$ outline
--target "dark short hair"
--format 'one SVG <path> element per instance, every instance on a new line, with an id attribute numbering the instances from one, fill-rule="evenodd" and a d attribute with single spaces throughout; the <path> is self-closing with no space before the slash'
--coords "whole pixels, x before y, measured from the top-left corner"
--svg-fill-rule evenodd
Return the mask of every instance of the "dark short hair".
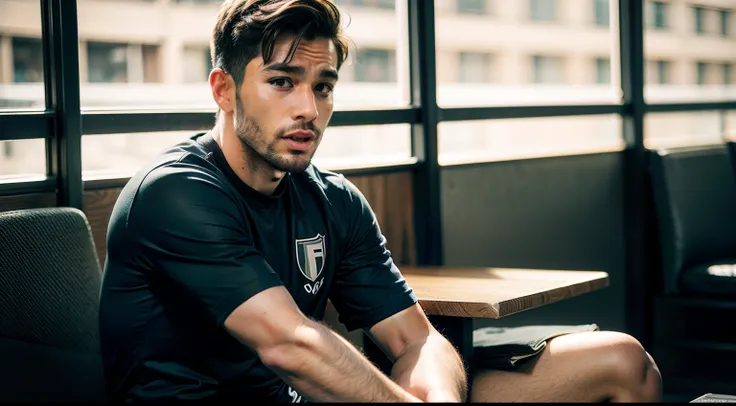
<path id="1" fill-rule="evenodd" d="M 341 26 L 341 18 L 339 10 L 332 0 L 226 0 L 221 7 L 213 32 L 210 48 L 213 67 L 221 69 L 232 76 L 238 89 L 243 82 L 246 64 L 260 55 L 266 63 L 270 62 L 273 55 L 275 42 L 283 35 L 295 35 L 294 40 L 284 63 L 289 63 L 302 39 L 329 38 L 334 42 L 338 56 L 338 70 L 348 57 L 348 43 Z"/>

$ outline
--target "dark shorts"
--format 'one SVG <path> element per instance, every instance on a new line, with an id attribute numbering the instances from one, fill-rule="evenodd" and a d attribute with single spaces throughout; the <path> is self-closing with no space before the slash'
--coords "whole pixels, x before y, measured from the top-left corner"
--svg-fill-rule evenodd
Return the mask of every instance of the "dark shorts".
<path id="1" fill-rule="evenodd" d="M 593 331 L 600 330 L 596 324 L 586 324 L 582 325 L 538 325 L 508 328 L 502 327 L 487 327 L 474 330 L 473 335 L 473 369 L 481 369 L 512 370 L 533 359 L 544 350 L 548 341 L 556 337 L 573 333 Z"/>
<path id="2" fill-rule="evenodd" d="M 489 327 L 474 330 L 473 337 L 473 369 L 513 370 L 534 359 L 543 351 L 548 341 L 556 337 L 573 333 L 593 331 L 597 331 L 599 327 L 595 324 L 587 324 L 583 325 L 539 325 L 509 328 L 503 327 Z M 273 403 L 310 403 L 285 383 L 283 383 L 272 392 Z"/>

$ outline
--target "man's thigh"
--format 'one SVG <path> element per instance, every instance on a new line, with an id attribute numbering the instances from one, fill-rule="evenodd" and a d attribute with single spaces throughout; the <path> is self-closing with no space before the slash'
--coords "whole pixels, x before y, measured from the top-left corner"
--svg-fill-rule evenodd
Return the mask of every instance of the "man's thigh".
<path id="1" fill-rule="evenodd" d="M 561 402 L 599 402 L 626 398 L 630 391 L 638 391 L 646 386 L 646 371 L 640 354 L 646 354 L 636 340 L 624 334 L 612 332 L 586 332 L 565 335 L 549 340 L 542 353 L 525 361 L 513 369 L 505 370 L 477 370 L 472 378 L 472 388 L 469 400 L 473 402 L 507 402 L 522 401 L 529 402 L 538 401 Z"/>

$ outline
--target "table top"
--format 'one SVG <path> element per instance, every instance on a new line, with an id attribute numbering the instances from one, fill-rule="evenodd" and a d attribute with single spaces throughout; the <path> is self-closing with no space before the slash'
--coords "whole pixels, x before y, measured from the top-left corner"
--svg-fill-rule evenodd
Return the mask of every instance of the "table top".
<path id="1" fill-rule="evenodd" d="M 421 267 L 404 265 L 399 267 L 403 276 L 418 298 L 426 314 L 447 316 L 498 319 L 512 314 L 546 305 L 607 287 L 609 283 L 608 273 L 596 271 L 581 271 L 468 267 Z"/>

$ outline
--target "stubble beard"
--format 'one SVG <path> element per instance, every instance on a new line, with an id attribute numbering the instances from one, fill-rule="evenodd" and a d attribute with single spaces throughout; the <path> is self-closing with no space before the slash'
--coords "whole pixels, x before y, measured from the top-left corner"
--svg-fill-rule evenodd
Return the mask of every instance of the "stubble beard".
<path id="1" fill-rule="evenodd" d="M 246 162 L 250 169 L 256 171 L 268 169 L 284 172 L 297 173 L 305 171 L 309 166 L 315 152 L 316 148 L 311 152 L 289 151 L 284 154 L 279 154 L 276 149 L 277 143 L 281 141 L 284 134 L 295 129 L 304 128 L 304 125 L 294 128 L 278 130 L 269 144 L 263 130 L 253 118 L 245 113 L 239 98 L 236 102 L 236 134 L 242 144 L 243 150 L 247 158 Z M 306 127 L 315 133 L 317 139 L 313 142 L 318 143 L 321 139 L 321 132 L 311 124 Z"/>

